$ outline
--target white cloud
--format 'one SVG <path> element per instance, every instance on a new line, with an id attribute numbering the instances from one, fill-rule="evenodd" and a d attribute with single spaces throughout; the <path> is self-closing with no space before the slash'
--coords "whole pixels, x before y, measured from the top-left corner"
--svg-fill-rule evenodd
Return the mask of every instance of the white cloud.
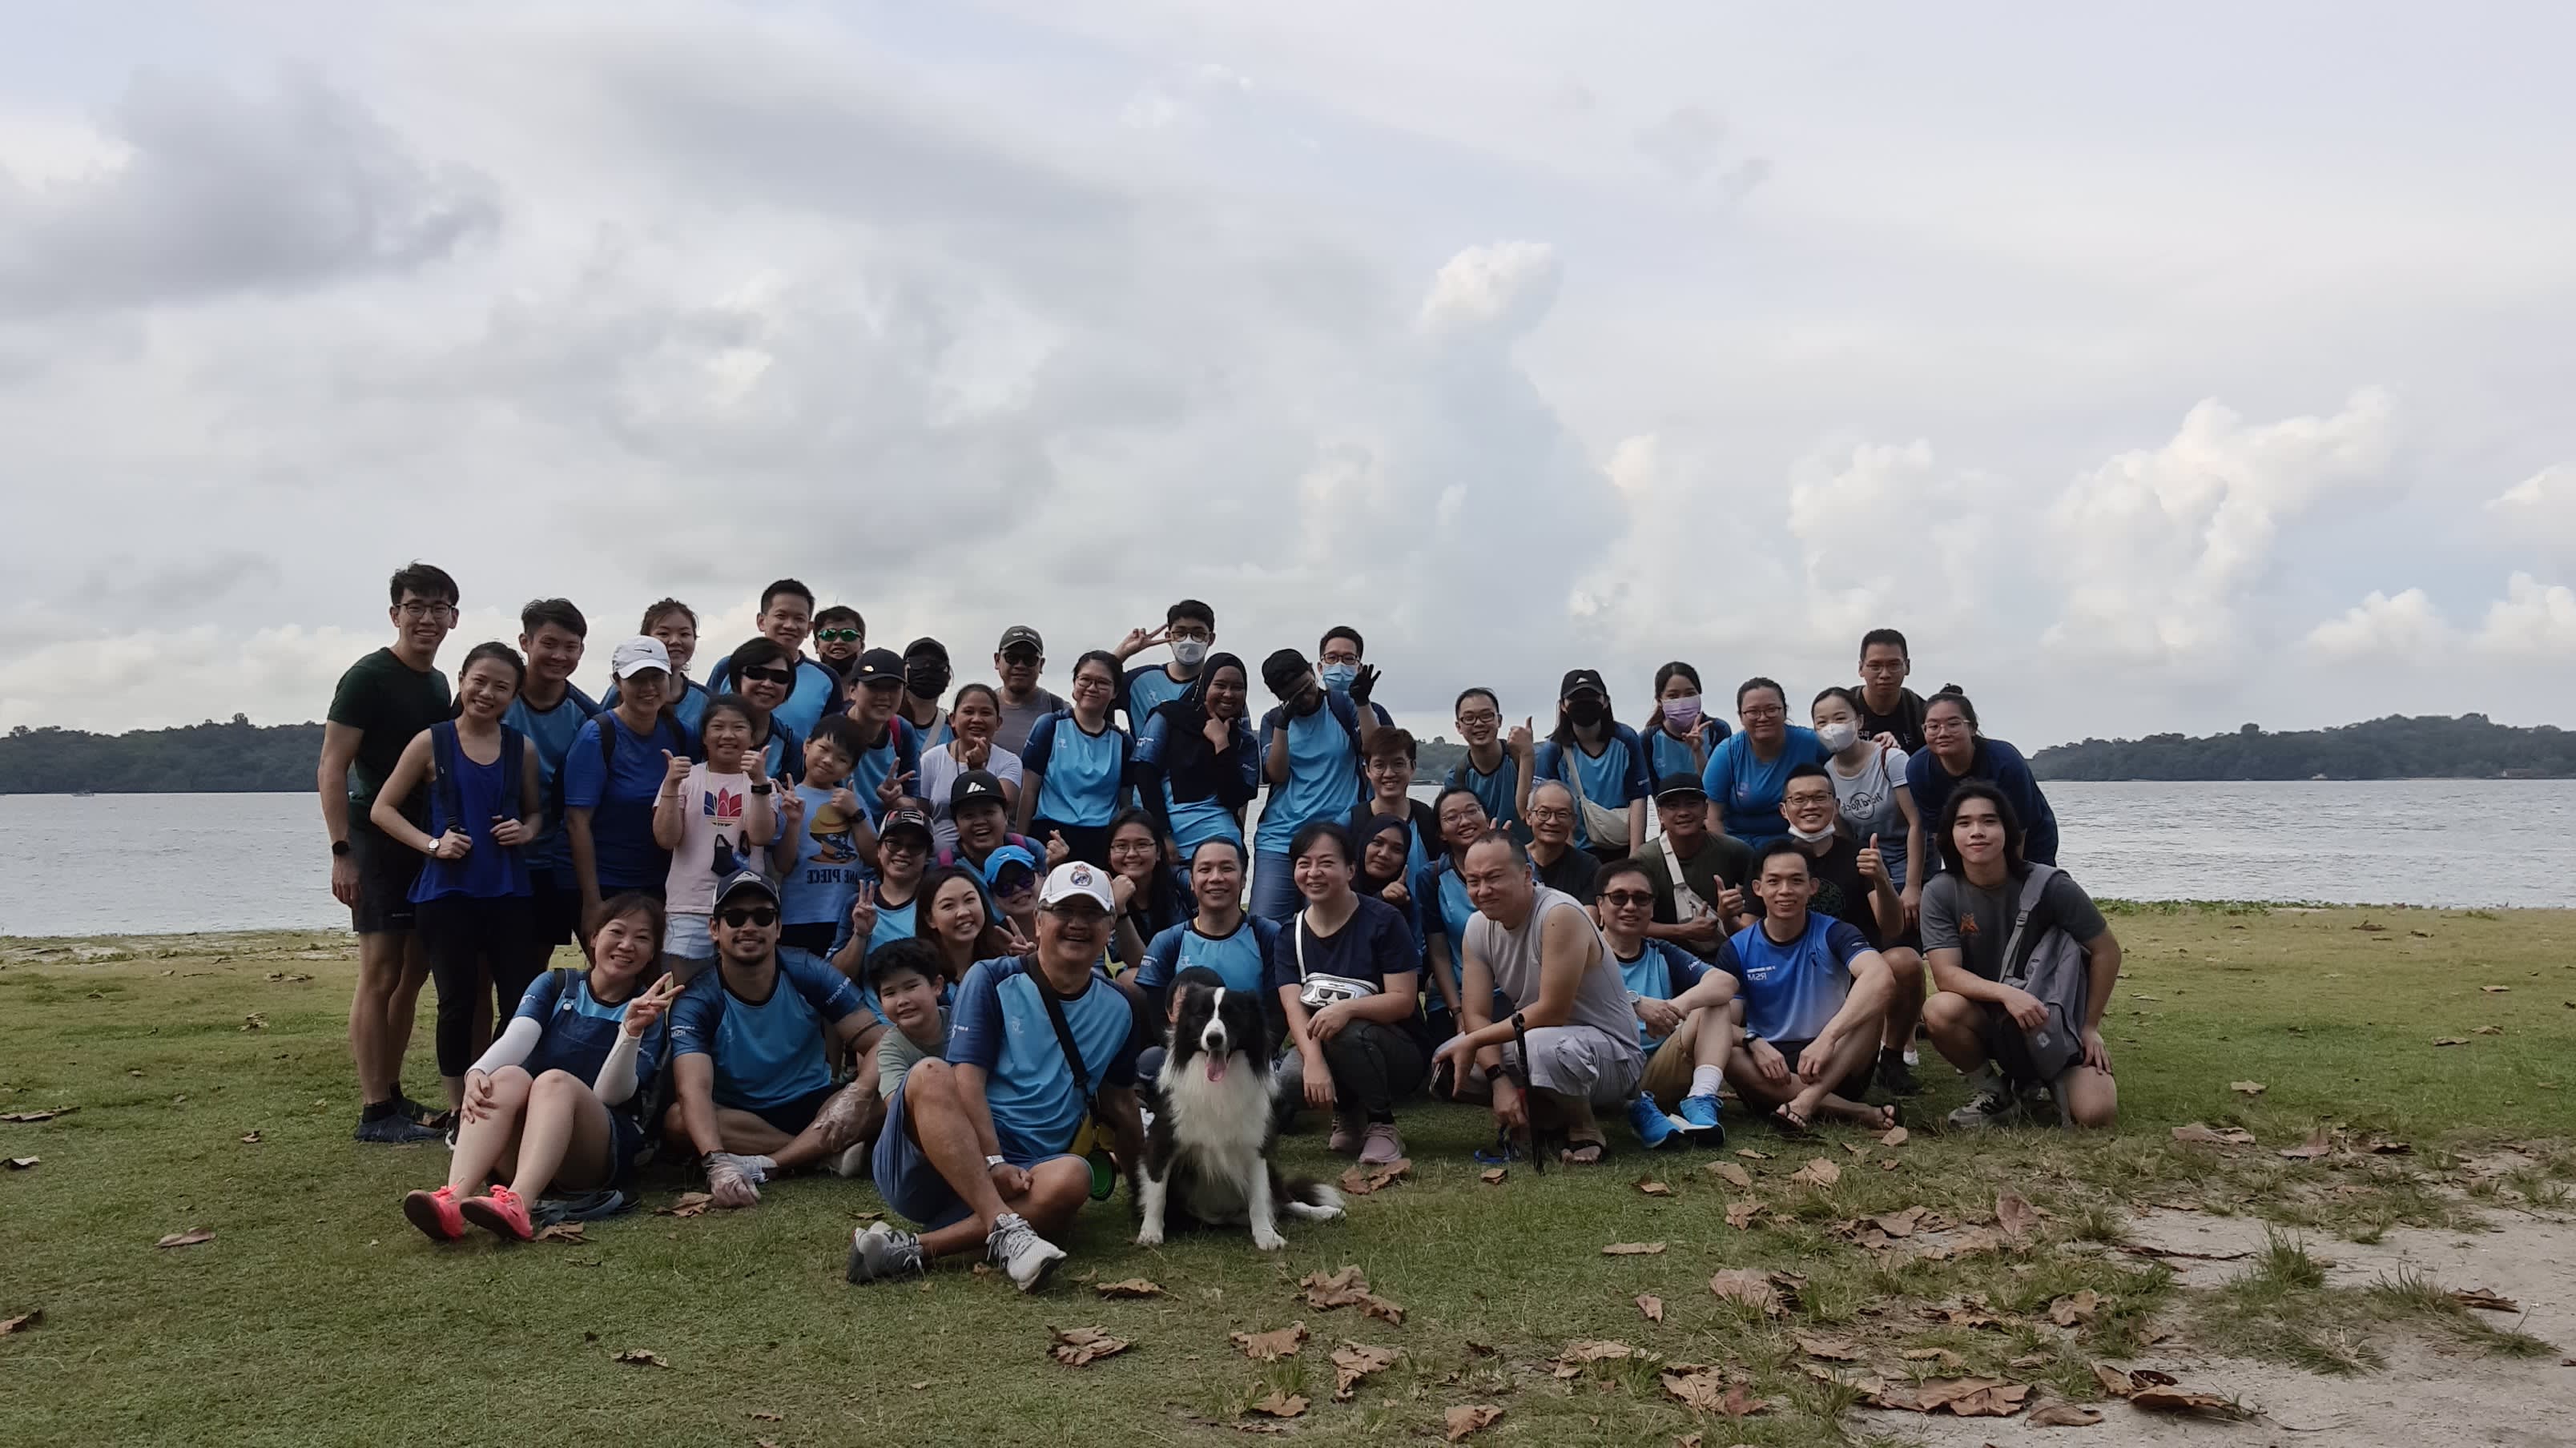
<path id="1" fill-rule="evenodd" d="M 1510 340 L 1534 328 L 1554 304 L 1561 279 L 1556 251 L 1546 243 L 1515 240 L 1470 247 L 1457 253 L 1439 269 L 1419 311 L 1419 323 L 1429 334 L 1449 336 L 1472 335 Z"/>
<path id="2" fill-rule="evenodd" d="M 2507 537 L 2519 540 L 2540 540 L 2563 545 L 2576 545 L 2576 463 L 2560 463 L 2544 469 L 2485 503 L 2484 507 Z"/>
<path id="3" fill-rule="evenodd" d="M 2544 586 L 2528 574 L 2516 573 L 2508 580 L 2506 597 L 2491 604 L 2473 642 L 2481 652 L 2515 660 L 2560 661 L 2576 659 L 2576 591 L 2562 585 Z"/>
<path id="4" fill-rule="evenodd" d="M 2456 635 L 2422 588 L 2409 588 L 2392 597 L 2375 590 L 2340 617 L 2319 624 L 2306 635 L 2306 646 L 2324 659 L 2340 662 L 2379 660 L 2407 663 L 2434 662 L 2456 641 Z"/>

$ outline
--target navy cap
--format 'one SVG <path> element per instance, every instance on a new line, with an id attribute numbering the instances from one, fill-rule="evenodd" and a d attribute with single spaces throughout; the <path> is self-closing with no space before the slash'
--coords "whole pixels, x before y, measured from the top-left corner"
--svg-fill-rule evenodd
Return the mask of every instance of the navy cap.
<path id="1" fill-rule="evenodd" d="M 881 683 L 902 684 L 905 676 L 905 662 L 901 656 L 886 648 L 872 648 L 861 654 L 855 662 L 849 675 L 849 682 L 854 685 Z"/>
<path id="2" fill-rule="evenodd" d="M 778 900 L 778 893 L 770 881 L 758 870 L 744 869 L 729 874 L 718 883 L 712 903 L 718 909 L 732 896 L 747 890 L 756 891 L 769 899 L 774 905 Z"/>

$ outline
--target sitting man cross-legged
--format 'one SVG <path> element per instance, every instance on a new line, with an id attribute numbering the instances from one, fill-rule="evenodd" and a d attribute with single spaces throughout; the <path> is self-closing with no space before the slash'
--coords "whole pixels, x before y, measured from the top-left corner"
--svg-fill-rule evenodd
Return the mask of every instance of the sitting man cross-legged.
<path id="1" fill-rule="evenodd" d="M 846 1262 L 852 1283 L 919 1275 L 933 1258 L 980 1252 L 1026 1293 L 1041 1285 L 1066 1255 L 1047 1238 L 1062 1231 L 1095 1188 L 1095 1167 L 1084 1154 L 1109 1144 L 1123 1161 L 1141 1160 L 1143 1138 L 1135 1091 L 1137 1054 L 1150 1035 L 1127 996 L 1094 969 L 1106 948 L 1116 911 L 1107 870 L 1078 860 L 1056 867 L 1040 892 L 1034 954 L 977 961 L 957 988 L 946 1059 L 914 1062 L 891 1097 L 874 1158 L 874 1181 L 891 1210 L 926 1227 L 917 1235 L 878 1222 L 855 1234 Z M 1107 1128 L 1110 1141 L 1096 1144 L 1096 1121 Z"/>
<path id="2" fill-rule="evenodd" d="M 1491 1083 L 1493 1115 L 1504 1130 L 1525 1129 L 1536 1151 L 1541 1132 L 1562 1132 L 1568 1145 L 1561 1158 L 1568 1165 L 1596 1165 L 1606 1148 L 1594 1108 L 1623 1106 L 1637 1091 L 1646 1064 L 1626 986 L 1612 952 L 1580 901 L 1532 881 L 1527 850 L 1507 832 L 1493 831 L 1470 847 L 1463 866 L 1464 882 L 1477 911 L 1463 933 L 1462 1033 L 1443 1045 L 1434 1059 L 1450 1064 L 1453 1079 L 1464 1079 L 1471 1065 L 1482 1067 Z M 1493 1018 L 1507 1004 L 1509 1016 Z"/>
<path id="3" fill-rule="evenodd" d="M 1775 1122 L 1801 1133 L 1821 1114 L 1884 1130 L 1897 1124 L 1895 1110 L 1864 1106 L 1893 982 L 1889 966 L 1853 925 L 1809 909 L 1818 887 L 1811 860 L 1795 839 L 1780 838 L 1755 851 L 1752 886 L 1764 911 L 1761 920 L 1736 934 L 1731 943 L 1742 973 L 1738 997 L 1744 1004 L 1745 1033 L 1741 1049 L 1732 1053 L 1725 1073 L 1749 1107 L 1770 1107 Z"/>
<path id="4" fill-rule="evenodd" d="M 835 969 L 801 953 L 785 960 L 778 955 L 779 913 L 775 889 L 756 871 L 744 870 L 718 883 L 710 924 L 718 965 L 693 979 L 670 1011 L 675 1097 L 665 1128 L 703 1158 L 716 1206 L 746 1208 L 759 1200 L 758 1184 L 769 1176 L 838 1155 L 865 1138 L 876 1113 L 872 1084 L 834 1088 L 834 1068 L 874 1020 L 857 988 Z"/>
<path id="5" fill-rule="evenodd" d="M 1631 858 L 1603 866 L 1596 880 L 1596 903 L 1602 934 L 1628 993 L 1640 1041 L 1649 1058 L 1639 1091 L 1628 1103 L 1628 1117 L 1643 1146 L 1654 1150 L 1689 1135 L 1712 1147 L 1724 1144 L 1717 1089 L 1736 1030 L 1727 1008 L 1738 991 L 1731 943 L 1720 937 L 1715 967 L 1674 943 L 1645 937 L 1658 899 L 1652 876 L 1643 863 Z"/>

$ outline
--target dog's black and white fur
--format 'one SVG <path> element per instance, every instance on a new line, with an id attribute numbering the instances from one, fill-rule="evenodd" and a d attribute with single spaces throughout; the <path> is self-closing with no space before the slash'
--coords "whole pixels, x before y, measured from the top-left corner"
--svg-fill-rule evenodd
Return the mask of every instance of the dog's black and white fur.
<path id="1" fill-rule="evenodd" d="M 1275 1082 L 1263 1014 L 1255 996 L 1221 986 L 1185 983 L 1169 1049 L 1157 1080 L 1162 1105 L 1149 1130 L 1143 1160 L 1132 1170 L 1131 1189 L 1140 1214 L 1138 1245 L 1159 1246 L 1169 1225 L 1248 1225 L 1256 1248 L 1274 1252 L 1286 1246 L 1275 1221 L 1279 1210 L 1302 1220 L 1330 1220 L 1344 1215 L 1342 1197 L 1333 1187 L 1307 1179 L 1283 1179 L 1270 1160 L 1276 1133 Z"/>

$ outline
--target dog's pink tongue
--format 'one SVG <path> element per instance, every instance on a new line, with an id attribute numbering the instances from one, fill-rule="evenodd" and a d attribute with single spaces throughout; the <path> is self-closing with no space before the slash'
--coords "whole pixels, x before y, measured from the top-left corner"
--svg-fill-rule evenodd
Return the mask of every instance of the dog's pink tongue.
<path id="1" fill-rule="evenodd" d="M 1206 1059 L 1206 1079 L 1211 1083 L 1220 1083 L 1225 1076 L 1230 1058 L 1210 1055 Z"/>

